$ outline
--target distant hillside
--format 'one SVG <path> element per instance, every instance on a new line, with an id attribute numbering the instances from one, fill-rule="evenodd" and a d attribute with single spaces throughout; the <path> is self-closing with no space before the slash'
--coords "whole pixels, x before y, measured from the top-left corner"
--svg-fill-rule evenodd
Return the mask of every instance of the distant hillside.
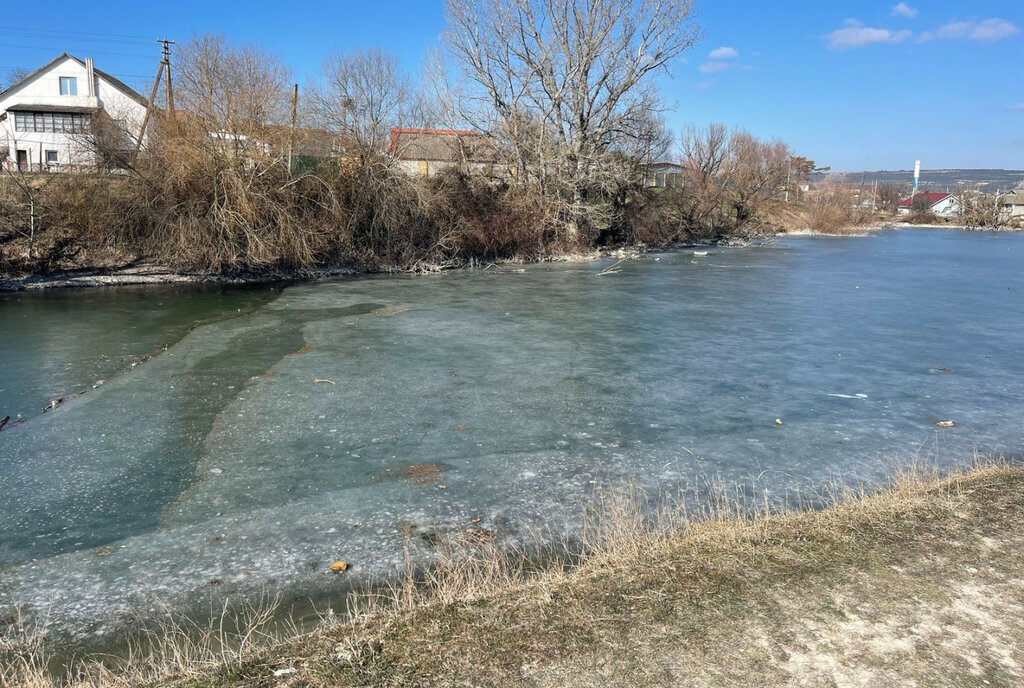
<path id="1" fill-rule="evenodd" d="M 1024 170 L 980 169 L 942 169 L 940 170 L 922 170 L 920 184 L 921 189 L 939 191 L 956 191 L 959 187 L 978 189 L 988 192 L 1011 189 L 1024 183 Z M 836 183 L 859 185 L 863 183 L 869 185 L 875 182 L 903 184 L 909 188 L 913 181 L 913 170 L 899 170 L 897 171 L 854 171 L 833 173 L 821 176 L 818 181 L 825 180 Z"/>

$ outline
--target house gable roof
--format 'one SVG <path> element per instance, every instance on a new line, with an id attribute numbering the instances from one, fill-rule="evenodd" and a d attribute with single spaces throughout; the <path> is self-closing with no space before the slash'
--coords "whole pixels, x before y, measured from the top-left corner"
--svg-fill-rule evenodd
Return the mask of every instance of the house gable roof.
<path id="1" fill-rule="evenodd" d="M 919 200 L 927 202 L 930 208 L 952 196 L 952 193 L 940 192 L 920 192 L 911 198 L 904 199 L 898 206 L 902 208 L 909 208 L 913 206 L 915 202 Z"/>
<path id="2" fill-rule="evenodd" d="M 391 131 L 391 153 L 401 160 L 449 162 L 454 162 L 463 159 L 467 162 L 492 163 L 497 160 L 497 150 L 491 140 L 472 131 L 454 130 L 402 128 L 395 127 Z"/>
<path id="3" fill-rule="evenodd" d="M 85 68 L 85 61 L 65 52 L 60 55 L 7 88 L 0 92 L 0 96 L 7 95 L 33 80 L 42 73 L 48 70 L 55 65 L 69 58 Z M 147 107 L 148 103 L 142 95 L 119 80 L 94 66 L 93 70 L 96 75 L 100 77 L 123 93 L 142 105 Z"/>
<path id="4" fill-rule="evenodd" d="M 644 168 L 653 172 L 680 172 L 684 171 L 683 165 L 672 162 L 663 161 L 661 162 L 655 162 L 644 165 Z"/>

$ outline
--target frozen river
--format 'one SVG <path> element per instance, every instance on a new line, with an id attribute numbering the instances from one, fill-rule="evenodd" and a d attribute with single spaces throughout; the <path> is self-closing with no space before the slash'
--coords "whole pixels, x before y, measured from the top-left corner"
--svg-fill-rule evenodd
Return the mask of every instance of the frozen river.
<path id="1" fill-rule="evenodd" d="M 177 606 L 201 605 L 225 595 L 270 589 L 294 596 L 330 597 L 345 585 L 403 567 L 406 550 L 427 547 L 433 538 L 474 526 L 511 538 L 535 527 L 570 530 L 595 486 L 630 478 L 653 490 L 670 490 L 702 474 L 759 485 L 771 494 L 811 490 L 829 480 L 878 480 L 899 460 L 967 461 L 975 451 L 1019 455 L 1024 446 L 1024 235 L 907 230 L 854 239 L 791 238 L 766 247 L 650 255 L 624 264 L 620 273 L 597 276 L 609 262 L 542 265 L 423 276 L 377 277 L 256 289 L 162 288 L 0 295 L 0 415 L 23 416 L 0 433 L 0 612 L 13 606 L 48 619 L 57 633 L 80 639 L 118 629 L 128 613 L 165 601 Z M 353 564 L 343 577 L 327 571 L 336 558 Z M 57 395 L 67 400 L 46 414 L 39 410 Z M 939 419 L 954 419 L 954 429 L 937 429 Z"/>

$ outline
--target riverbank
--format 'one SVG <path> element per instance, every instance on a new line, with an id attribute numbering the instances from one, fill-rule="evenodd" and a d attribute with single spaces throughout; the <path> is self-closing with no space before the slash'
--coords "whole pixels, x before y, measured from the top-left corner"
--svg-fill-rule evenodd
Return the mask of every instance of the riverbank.
<path id="1" fill-rule="evenodd" d="M 94 667 L 69 685 L 229 687 L 233 686 L 596 685 L 1018 685 L 1024 676 L 1024 536 L 1018 527 L 1024 512 L 1024 467 L 997 463 L 938 478 L 920 473 L 900 475 L 886 490 L 870 495 L 843 494 L 837 505 L 818 511 L 738 516 L 743 510 L 719 500 L 703 518 L 668 510 L 654 523 L 642 518 L 629 499 L 610 498 L 602 504 L 586 538 L 591 553 L 577 566 L 530 573 L 468 530 L 465 545 L 474 557 L 450 560 L 430 580 L 396 590 L 387 605 L 372 602 L 356 621 L 327 621 L 322 629 L 291 639 L 221 651 L 213 637 L 187 643 L 180 634 L 162 639 L 153 655 L 141 654 L 114 673 Z M 9 656 L 2 675 L 6 685 L 45 688 L 58 684 Z M 260 638 L 259 624 L 242 632 Z"/>
<path id="2" fill-rule="evenodd" d="M 9 292 L 61 288 L 78 288 L 164 284 L 254 284 L 327 278 L 358 274 L 356 270 L 344 268 L 279 272 L 231 274 L 179 272 L 165 266 L 142 264 L 123 268 L 70 270 L 47 274 L 34 274 L 0 280 L 0 292 Z"/>
<path id="3" fill-rule="evenodd" d="M 159 264 L 141 263 L 120 267 L 94 267 L 5 277 L 0 273 L 0 293 L 52 289 L 67 289 L 165 284 L 268 284 L 278 282 L 296 282 L 371 274 L 392 273 L 427 273 L 468 268 L 491 269 L 528 264 L 586 262 L 607 259 L 616 260 L 634 258 L 649 252 L 667 252 L 749 245 L 787 236 L 864 237 L 891 227 L 884 222 L 829 231 L 806 229 L 780 229 L 776 234 L 753 240 L 734 240 L 719 242 L 672 243 L 664 245 L 650 246 L 642 244 L 606 247 L 583 250 L 496 259 L 489 261 L 470 260 L 450 261 L 442 264 L 424 263 L 403 269 L 379 269 L 369 270 L 352 267 L 330 267 L 243 273 L 196 272 L 181 271 Z"/>
<path id="4" fill-rule="evenodd" d="M 603 259 L 617 259 L 638 256 L 649 250 L 667 251 L 694 246 L 649 248 L 645 246 L 618 247 L 566 253 L 556 253 L 537 256 L 499 259 L 492 261 L 461 261 L 442 264 L 421 264 L 405 269 L 367 271 L 351 267 L 311 268 L 272 271 L 260 273 L 217 273 L 177 271 L 166 266 L 151 264 L 141 264 L 118 268 L 100 268 L 72 270 L 43 274 L 32 274 L 0 279 L 0 293 L 49 289 L 152 285 L 157 284 L 266 284 L 278 282 L 296 282 L 392 272 L 397 273 L 427 273 L 466 268 L 492 269 L 518 265 L 549 263 L 587 262 Z"/>

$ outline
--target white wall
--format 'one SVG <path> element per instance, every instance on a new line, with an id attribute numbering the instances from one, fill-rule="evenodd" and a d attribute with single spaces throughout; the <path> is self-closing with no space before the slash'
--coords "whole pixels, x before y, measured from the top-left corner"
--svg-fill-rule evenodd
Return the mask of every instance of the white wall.
<path id="1" fill-rule="evenodd" d="M 959 204 L 955 196 L 950 196 L 932 206 L 931 211 L 941 216 L 945 216 L 954 215 L 959 213 Z"/>
<path id="2" fill-rule="evenodd" d="M 398 169 L 410 176 L 424 176 L 433 177 L 452 167 L 457 166 L 455 162 L 441 161 L 424 161 L 399 159 L 395 161 Z M 493 163 L 470 162 L 460 166 L 469 174 L 474 176 L 497 177 L 507 177 L 511 176 L 506 168 Z"/>
<path id="3" fill-rule="evenodd" d="M 103 108 L 112 119 L 125 121 L 131 137 L 137 136 L 145 114 L 145 106 L 97 74 L 90 97 L 86 67 L 70 57 L 66 57 L 14 90 L 0 95 L 0 113 L 7 113 L 6 119 L 0 123 L 0 145 L 8 148 L 9 164 L 16 164 L 16 150 L 27 150 L 30 164 L 38 165 L 45 150 L 56 150 L 60 165 L 89 165 L 95 161 L 87 140 L 80 134 L 53 132 L 16 132 L 14 112 L 8 111 L 11 106 L 43 106 L 48 109 L 57 108 Z M 77 92 L 76 96 L 60 95 L 59 77 L 77 77 Z"/>

